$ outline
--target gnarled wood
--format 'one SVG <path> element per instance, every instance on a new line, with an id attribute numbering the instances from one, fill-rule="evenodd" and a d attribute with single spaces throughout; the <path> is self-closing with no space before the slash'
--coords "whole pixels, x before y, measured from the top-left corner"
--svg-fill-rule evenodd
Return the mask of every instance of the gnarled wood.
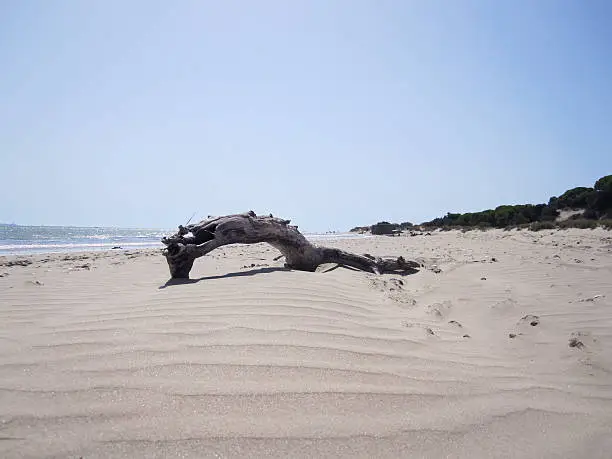
<path id="1" fill-rule="evenodd" d="M 333 248 L 315 246 L 298 231 L 297 226 L 289 225 L 290 221 L 270 216 L 258 216 L 251 211 L 246 213 L 210 218 L 195 224 L 180 226 L 177 234 L 161 239 L 166 246 L 164 253 L 167 259 L 172 278 L 188 278 L 195 259 L 205 255 L 218 247 L 235 243 L 248 244 L 264 242 L 268 243 L 280 251 L 286 260 L 285 266 L 296 270 L 313 271 L 321 264 L 333 263 L 379 274 L 391 272 L 402 273 L 414 272 L 420 265 L 413 261 L 406 261 L 403 257 L 393 258 L 378 258 L 368 255 L 359 255 Z"/>

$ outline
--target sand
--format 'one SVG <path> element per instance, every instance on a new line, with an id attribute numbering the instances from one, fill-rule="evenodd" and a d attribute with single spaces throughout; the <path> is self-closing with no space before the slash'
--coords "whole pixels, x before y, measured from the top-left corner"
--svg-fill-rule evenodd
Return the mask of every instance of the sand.
<path id="1" fill-rule="evenodd" d="M 58 254 L 0 258 L 0 458 L 213 457 L 297 457 L 610 458 L 612 454 L 612 233 L 601 230 L 496 231 L 435 232 L 430 236 L 377 237 L 328 243 L 346 249 L 380 255 L 400 254 L 425 264 L 419 273 L 407 276 L 375 275 L 343 269 L 311 273 L 284 270 L 275 250 L 265 245 L 225 247 L 195 262 L 192 282 L 167 286 L 168 268 L 159 251 Z"/>

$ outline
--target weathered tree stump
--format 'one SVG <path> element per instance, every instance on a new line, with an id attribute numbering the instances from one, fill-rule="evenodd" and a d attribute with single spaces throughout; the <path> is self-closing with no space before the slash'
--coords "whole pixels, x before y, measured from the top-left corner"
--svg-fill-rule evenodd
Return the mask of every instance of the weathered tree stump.
<path id="1" fill-rule="evenodd" d="M 393 258 L 382 258 L 369 255 L 359 255 L 333 248 L 315 246 L 298 231 L 297 226 L 289 225 L 290 221 L 270 216 L 257 216 L 252 210 L 247 213 L 209 218 L 198 223 L 179 227 L 177 234 L 161 239 L 166 246 L 164 250 L 172 278 L 188 278 L 195 259 L 205 255 L 217 248 L 225 245 L 238 243 L 247 244 L 266 242 L 280 251 L 286 260 L 285 266 L 294 270 L 313 271 L 321 264 L 332 263 L 378 274 L 385 273 L 413 273 L 421 265 L 414 261 L 406 261 L 403 257 Z"/>

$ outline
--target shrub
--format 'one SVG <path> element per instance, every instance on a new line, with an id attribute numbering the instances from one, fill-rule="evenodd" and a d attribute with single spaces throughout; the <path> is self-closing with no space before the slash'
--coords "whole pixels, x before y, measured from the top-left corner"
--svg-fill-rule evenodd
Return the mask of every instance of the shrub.
<path id="1" fill-rule="evenodd" d="M 575 209 L 588 207 L 588 202 L 592 199 L 596 192 L 593 188 L 583 187 L 577 187 L 567 191 L 558 198 L 557 204 L 558 208 L 570 208 Z"/>
<path id="2" fill-rule="evenodd" d="M 612 230 L 612 219 L 604 219 L 599 222 L 604 229 L 608 230 Z"/>
<path id="3" fill-rule="evenodd" d="M 587 187 L 576 187 L 568 190 L 558 197 L 554 196 L 550 198 L 547 204 L 504 205 L 478 212 L 458 213 L 448 212 L 446 215 L 421 224 L 423 227 L 451 229 L 496 227 L 498 228 L 517 227 L 524 225 L 536 231 L 540 229 L 548 229 L 556 227 L 553 223 L 559 215 L 559 211 L 567 208 L 574 209 L 583 209 L 584 213 L 572 217 L 572 221 L 580 221 L 576 224 L 567 223 L 561 227 L 593 228 L 592 224 L 583 222 L 585 220 L 595 221 L 605 219 L 612 220 L 612 175 L 607 175 L 597 180 L 593 188 Z M 389 225 L 396 225 L 403 229 L 410 227 L 411 223 L 392 224 L 385 222 L 380 222 Z M 549 222 L 542 225 L 536 223 Z"/>
<path id="4" fill-rule="evenodd" d="M 598 227 L 598 222 L 594 220 L 580 219 L 575 219 L 573 220 L 568 220 L 558 223 L 559 227 L 564 229 L 567 228 L 592 229 Z"/>
<path id="5" fill-rule="evenodd" d="M 611 192 L 612 192 L 612 175 L 608 175 L 603 177 L 596 181 L 594 188 L 596 191 Z"/>
<path id="6" fill-rule="evenodd" d="M 591 209 L 587 209 L 581 214 L 573 216 L 574 217 L 579 217 L 574 219 L 589 219 L 591 220 L 598 219 L 598 214 L 595 210 Z"/>
<path id="7" fill-rule="evenodd" d="M 570 216 L 567 220 L 582 220 L 589 217 L 585 217 L 585 213 L 583 211 L 582 213 L 578 213 Z"/>
<path id="8" fill-rule="evenodd" d="M 388 235 L 393 234 L 394 230 L 399 229 L 399 225 L 392 223 L 387 222 L 383 221 L 371 226 L 371 233 L 374 235 Z"/>
<path id="9" fill-rule="evenodd" d="M 555 229 L 556 227 L 554 223 L 547 221 L 541 221 L 539 222 L 534 222 L 530 224 L 529 229 L 532 231 L 538 231 L 548 229 Z"/>

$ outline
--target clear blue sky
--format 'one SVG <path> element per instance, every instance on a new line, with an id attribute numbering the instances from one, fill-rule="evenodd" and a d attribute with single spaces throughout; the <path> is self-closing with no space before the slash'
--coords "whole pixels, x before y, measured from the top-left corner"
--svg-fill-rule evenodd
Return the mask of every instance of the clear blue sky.
<path id="1" fill-rule="evenodd" d="M 574 186 L 591 186 L 598 177 L 612 173 L 612 1 L 553 0 L 499 1 L 370 0 L 248 1 L 60 1 L 0 0 L 0 154 L 2 169 L 0 220 L 16 223 L 174 227 L 196 212 L 198 217 L 252 210 L 287 217 L 308 231 L 340 230 L 381 220 L 421 222 L 451 211 L 481 210 L 503 204 L 541 202 Z"/>

